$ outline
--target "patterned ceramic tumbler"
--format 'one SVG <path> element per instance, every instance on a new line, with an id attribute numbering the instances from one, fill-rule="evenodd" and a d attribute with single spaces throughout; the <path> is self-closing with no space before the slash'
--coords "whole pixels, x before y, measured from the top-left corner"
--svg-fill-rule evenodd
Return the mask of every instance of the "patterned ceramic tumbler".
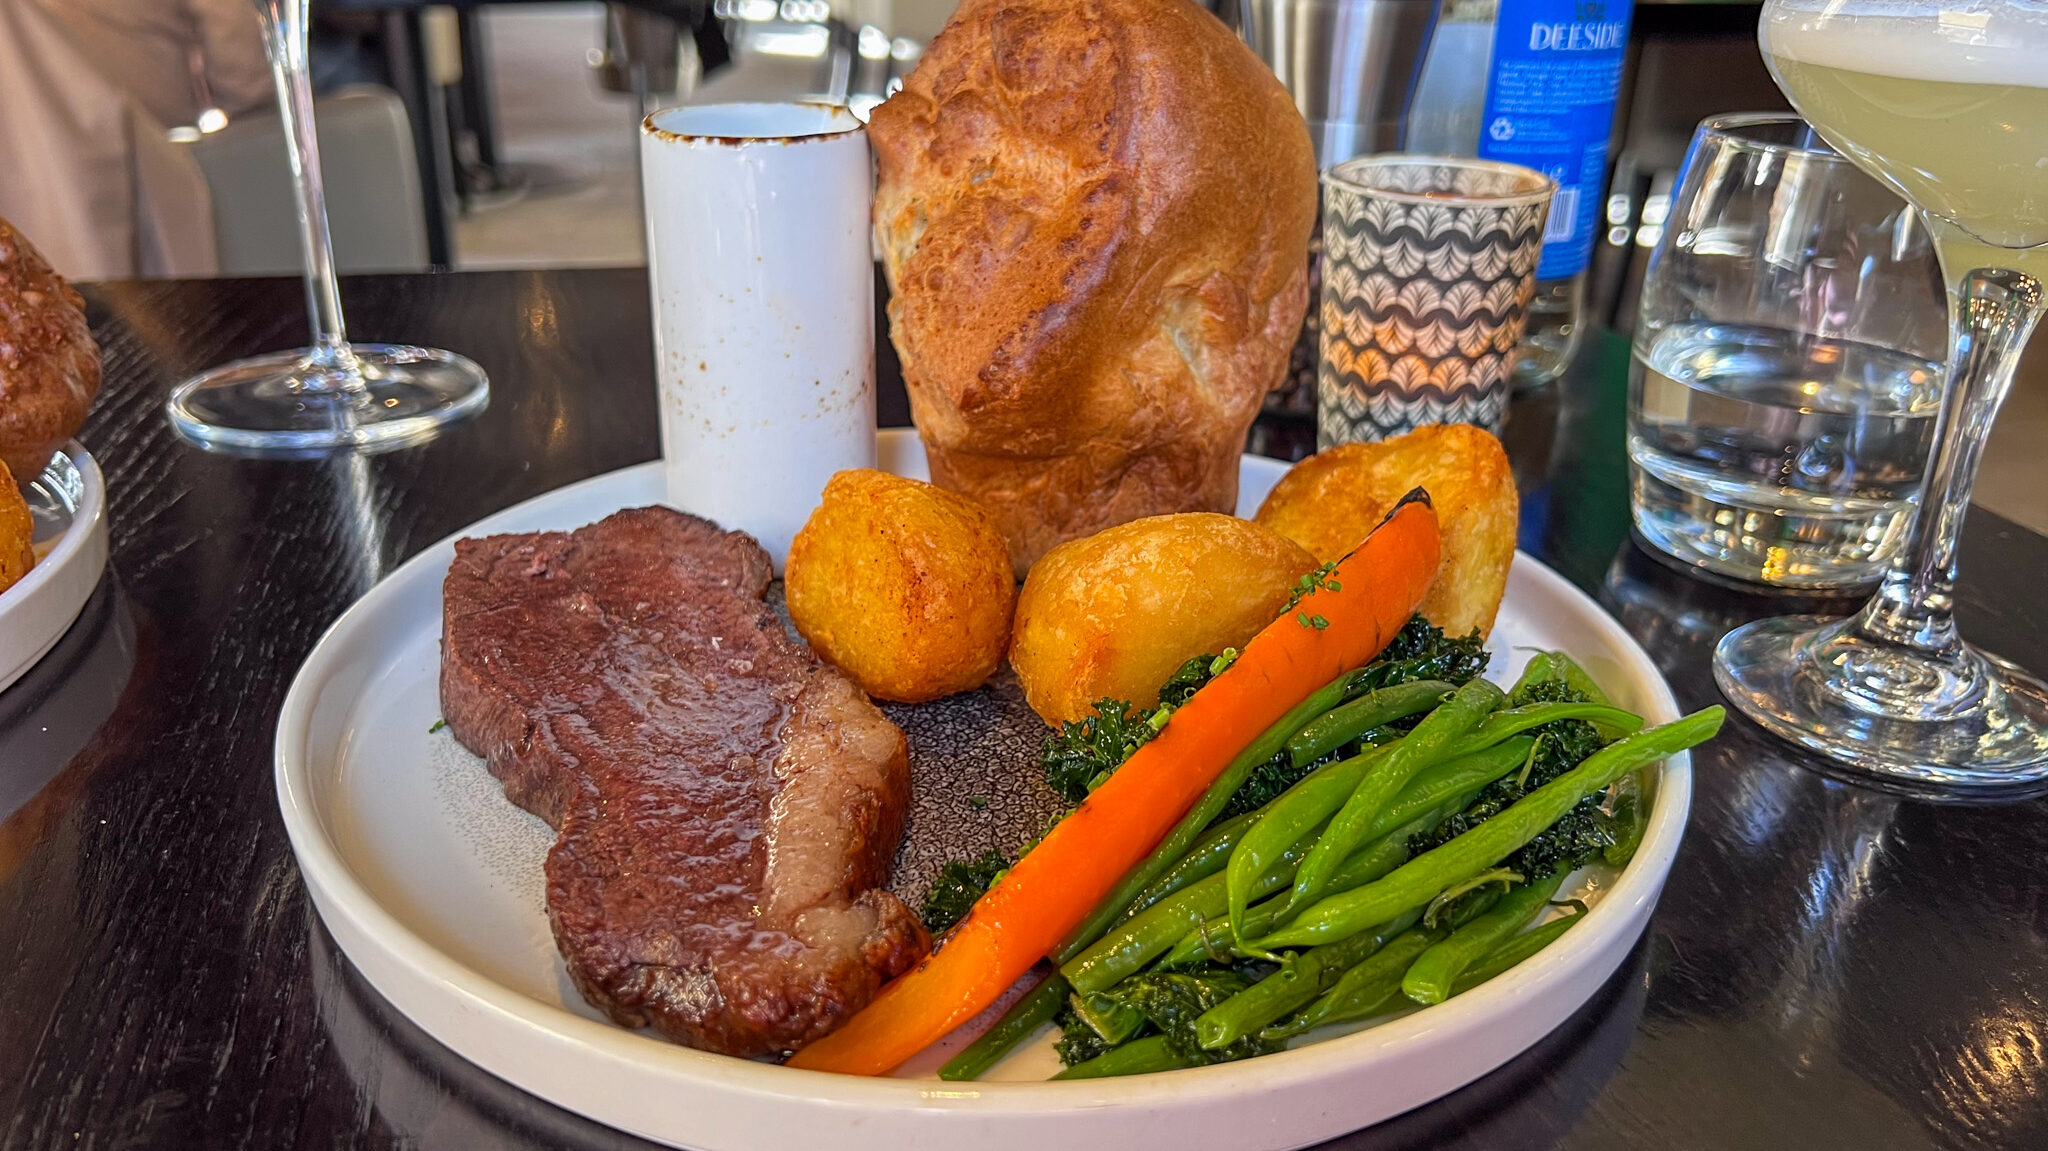
<path id="1" fill-rule="evenodd" d="M 1318 446 L 1388 438 L 1428 424 L 1471 423 L 1498 434 L 1503 431 L 1513 359 L 1523 334 L 1549 201 L 1557 185 L 1539 172 L 1514 165 L 1456 158 L 1385 155 L 1353 159 L 1329 169 L 1323 176 L 1324 273 L 1320 297 L 1322 333 L 1318 385 Z"/>

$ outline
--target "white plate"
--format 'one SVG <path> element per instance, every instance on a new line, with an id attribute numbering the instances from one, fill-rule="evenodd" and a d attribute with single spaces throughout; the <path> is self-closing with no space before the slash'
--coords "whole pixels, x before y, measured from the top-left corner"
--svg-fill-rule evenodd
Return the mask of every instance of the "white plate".
<path id="1" fill-rule="evenodd" d="M 1582 923 L 1528 962 L 1458 998 L 1365 1030 L 1239 1063 L 1116 1080 L 952 1084 L 929 1077 L 869 1079 L 803 1071 L 694 1051 L 606 1023 L 568 984 L 543 914 L 541 864 L 553 832 L 509 803 L 479 761 L 428 728 L 435 722 L 442 581 L 453 554 L 452 537 L 416 556 L 355 604 L 321 640 L 293 683 L 279 722 L 276 781 L 285 822 L 313 902 L 345 953 L 399 1010 L 457 1053 L 513 1084 L 598 1121 L 676 1146 L 733 1151 L 812 1145 L 846 1149 L 1174 1146 L 1189 1151 L 1301 1147 L 1389 1117 L 1445 1094 L 1499 1066 L 1565 1020 L 1617 967 L 1640 933 L 1658 896 L 1683 831 L 1690 792 L 1689 759 L 1680 755 L 1664 765 L 1646 838 L 1629 869 L 1584 882 L 1591 911 Z M 1647 656 L 1594 602 L 1532 558 L 1518 556 L 1492 642 L 1498 679 L 1514 675 L 1529 648 L 1562 648 L 1577 656 L 1620 702 L 1658 723 L 1677 717 L 1675 699 Z M 662 497 L 661 465 L 651 462 L 563 488 L 480 521 L 462 534 L 572 528 Z M 883 433 L 881 466 L 922 478 L 925 460 L 912 433 Z M 1285 465 L 1248 456 L 1243 463 L 1240 510 L 1254 509 Z"/>
<path id="2" fill-rule="evenodd" d="M 103 479 L 96 463 L 80 444 L 69 441 L 23 491 L 35 521 L 36 565 L 26 576 L 0 594 L 0 691 L 15 682 L 53 647 L 78 616 L 104 571 L 108 550 Z"/>

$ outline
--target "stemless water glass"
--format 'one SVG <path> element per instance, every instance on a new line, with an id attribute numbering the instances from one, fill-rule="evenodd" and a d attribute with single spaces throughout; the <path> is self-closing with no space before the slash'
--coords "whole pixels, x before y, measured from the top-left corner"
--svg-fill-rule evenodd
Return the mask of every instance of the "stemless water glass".
<path id="1" fill-rule="evenodd" d="M 1939 267 L 1917 212 L 1814 136 L 1803 120 L 1780 114 L 1741 114 L 1709 118 L 1694 135 L 1668 222 L 1646 274 L 1629 378 L 1628 441 L 1633 522 L 1645 541 L 1688 564 L 1738 579 L 1799 589 L 1872 584 L 1903 546 L 1934 433 L 1947 340 Z"/>
<path id="2" fill-rule="evenodd" d="M 406 446 L 427 439 L 447 423 L 482 410 L 488 402 L 488 377 L 473 361 L 451 352 L 404 345 L 352 344 L 346 339 L 326 213 L 306 56 L 309 0 L 255 0 L 278 96 L 294 185 L 309 316 L 314 338 L 312 347 L 242 359 L 210 370 L 177 386 L 166 405 L 171 424 L 181 435 L 205 447 L 254 454 L 296 454 L 348 447 L 372 451 Z"/>
<path id="3" fill-rule="evenodd" d="M 2007 661 L 1963 643 L 1953 617 L 1958 543 L 1981 450 L 2029 336 L 2048 307 L 2048 40 L 2048 5 L 2038 0 L 1766 0 L 1759 40 L 1775 80 L 1814 127 L 1865 169 L 1922 210 L 1942 265 L 1950 307 L 1951 340 L 1947 382 L 1910 549 L 1887 569 L 1876 595 L 1851 618 L 1833 622 L 1807 617 L 1760 621 L 1730 633 L 1716 649 L 1715 679 L 1736 707 L 1771 731 L 1873 778 L 1919 790 L 1983 797 L 2033 794 L 2048 785 L 2048 683 Z"/>

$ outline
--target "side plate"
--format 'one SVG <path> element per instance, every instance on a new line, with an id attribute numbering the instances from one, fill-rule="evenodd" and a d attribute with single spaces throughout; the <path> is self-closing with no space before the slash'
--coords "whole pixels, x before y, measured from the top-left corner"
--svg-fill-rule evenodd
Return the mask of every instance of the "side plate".
<path id="1" fill-rule="evenodd" d="M 16 584 L 0 592 L 0 691 L 10 686 L 49 652 L 78 616 L 104 572 L 108 553 L 104 484 L 98 466 L 82 446 L 73 440 L 54 456 L 42 473 L 22 489 L 35 522 L 36 566 Z"/>

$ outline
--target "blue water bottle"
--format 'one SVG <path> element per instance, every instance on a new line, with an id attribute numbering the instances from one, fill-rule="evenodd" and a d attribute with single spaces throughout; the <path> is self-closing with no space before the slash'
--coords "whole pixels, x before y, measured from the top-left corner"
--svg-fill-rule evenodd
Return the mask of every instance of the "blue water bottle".
<path id="1" fill-rule="evenodd" d="M 1624 63 L 1632 4 L 1627 0 L 1479 0 L 1456 0 L 1448 4 L 1418 86 L 1409 124 L 1409 148 L 1503 160 L 1544 171 L 1560 184 L 1550 215 L 1516 381 L 1523 387 L 1547 383 L 1563 370 L 1579 340 L 1586 276 L 1598 227 L 1611 131 Z M 1483 92 L 1471 78 L 1486 76 Z"/>

